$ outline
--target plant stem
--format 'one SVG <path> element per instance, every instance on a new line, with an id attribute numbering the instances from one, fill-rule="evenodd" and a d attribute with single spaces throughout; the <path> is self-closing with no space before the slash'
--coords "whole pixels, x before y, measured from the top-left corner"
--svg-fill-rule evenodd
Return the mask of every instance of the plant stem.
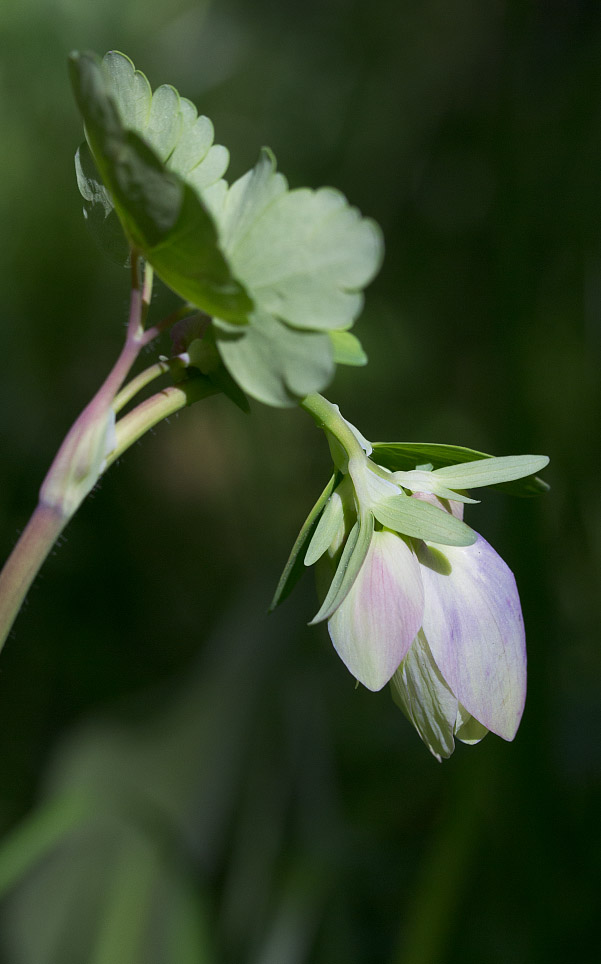
<path id="1" fill-rule="evenodd" d="M 51 549 L 68 521 L 61 513 L 50 507 L 40 503 L 31 517 L 0 574 L 0 651 L 3 646 L 28 590 Z"/>
<path id="2" fill-rule="evenodd" d="M 190 378 L 178 387 L 169 388 L 147 400 L 122 419 L 112 432 L 114 417 L 113 405 L 124 406 L 143 387 L 164 372 L 181 366 L 182 361 L 160 362 L 139 375 L 119 394 L 120 389 L 140 351 L 172 318 L 145 332 L 144 324 L 152 293 L 152 268 L 146 264 L 142 283 L 139 274 L 140 259 L 137 252 L 131 251 L 132 286 L 126 341 L 118 358 L 104 382 L 72 426 L 60 447 L 41 487 L 39 503 L 0 574 L 0 651 L 4 644 L 25 597 L 39 570 L 57 539 L 83 500 L 96 483 L 102 472 L 142 435 L 163 418 L 196 401 L 219 391 L 206 378 Z M 114 441 L 112 450 L 107 458 L 107 445 Z"/>
<path id="3" fill-rule="evenodd" d="M 116 445 L 106 458 L 105 470 L 123 455 L 125 451 L 162 420 L 176 413 L 185 407 L 219 392 L 218 388 L 203 375 L 187 379 L 178 386 L 170 386 L 150 397 L 120 419 L 116 426 Z"/>
<path id="4" fill-rule="evenodd" d="M 342 416 L 338 407 L 319 394 L 315 393 L 307 396 L 300 402 L 300 407 L 312 416 L 317 425 L 325 431 L 328 436 L 336 440 L 342 448 L 347 459 L 356 456 L 362 460 L 366 457 L 358 439 Z"/>
<path id="5" fill-rule="evenodd" d="M 176 322 L 184 318 L 188 317 L 197 313 L 194 308 L 187 305 L 183 305 L 171 313 L 152 327 L 147 329 L 144 333 L 143 344 L 147 345 Z"/>
<path id="6" fill-rule="evenodd" d="M 147 368 L 136 376 L 121 389 L 115 397 L 113 404 L 113 411 L 117 414 L 145 387 L 157 378 L 168 372 L 174 373 L 179 372 L 186 368 L 186 364 L 184 360 L 178 356 L 174 358 L 161 360 Z"/>

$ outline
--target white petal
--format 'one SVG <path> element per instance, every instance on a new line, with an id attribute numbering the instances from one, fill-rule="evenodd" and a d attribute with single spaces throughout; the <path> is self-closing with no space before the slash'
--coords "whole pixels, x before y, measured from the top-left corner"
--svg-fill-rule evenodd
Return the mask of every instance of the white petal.
<path id="1" fill-rule="evenodd" d="M 434 658 L 446 681 L 468 713 L 488 729 L 509 741 L 515 736 L 524 707 L 526 687 L 526 655 L 524 629 L 518 593 L 513 575 L 505 563 L 485 540 L 479 537 L 475 545 L 464 547 L 444 547 L 444 551 L 422 544 L 418 549 L 425 592 L 425 608 L 423 626 Z"/>
<path id="2" fill-rule="evenodd" d="M 416 555 L 403 538 L 389 531 L 374 532 L 367 555 L 351 589 L 344 601 L 329 620 L 328 627 L 334 647 L 351 673 L 370 690 L 377 691 L 388 682 L 407 652 L 421 624 L 424 605 L 424 598 L 419 566 Z"/>
<path id="3" fill-rule="evenodd" d="M 450 756 L 454 749 L 454 732 L 458 710 L 457 699 L 447 685 L 433 659 L 425 634 L 421 629 L 412 644 L 407 655 L 391 679 L 391 685 L 393 698 L 416 729 L 422 740 L 439 761 Z"/>

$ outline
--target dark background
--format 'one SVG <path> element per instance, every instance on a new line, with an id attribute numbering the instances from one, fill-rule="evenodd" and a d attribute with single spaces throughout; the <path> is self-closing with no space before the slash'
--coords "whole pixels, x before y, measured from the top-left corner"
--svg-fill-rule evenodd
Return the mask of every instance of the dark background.
<path id="1" fill-rule="evenodd" d="M 276 615 L 264 614 L 295 534 L 329 474 L 327 446 L 306 415 L 254 405 L 249 419 L 222 398 L 210 399 L 160 427 L 114 467 L 81 510 L 35 584 L 1 659 L 0 672 L 0 908 L 2 964 L 434 964 L 594 960 L 598 943 L 601 764 L 599 610 L 601 511 L 598 495 L 599 363 L 601 344 L 601 7 L 597 2 L 504 0 L 290 0 L 246 2 L 18 0 L 0 10 L 0 326 L 0 555 L 7 555 L 35 504 L 38 486 L 68 426 L 102 380 L 119 349 L 127 316 L 128 275 L 101 258 L 85 228 L 71 160 L 82 132 L 67 80 L 66 57 L 71 48 L 122 49 L 157 84 L 171 82 L 215 121 L 217 139 L 232 151 L 231 179 L 252 165 L 262 144 L 271 145 L 292 186 L 333 184 L 384 228 L 387 254 L 356 329 L 371 360 L 366 370 L 341 370 L 328 394 L 371 440 L 442 440 L 500 454 L 545 452 L 552 492 L 540 500 L 514 500 L 493 492 L 467 516 L 511 565 L 520 586 L 529 650 L 529 695 L 522 726 L 512 746 L 493 736 L 437 765 L 385 692 L 357 691 L 322 629 L 305 628 L 317 605 L 310 575 Z M 156 321 L 173 300 L 159 290 L 152 311 Z"/>

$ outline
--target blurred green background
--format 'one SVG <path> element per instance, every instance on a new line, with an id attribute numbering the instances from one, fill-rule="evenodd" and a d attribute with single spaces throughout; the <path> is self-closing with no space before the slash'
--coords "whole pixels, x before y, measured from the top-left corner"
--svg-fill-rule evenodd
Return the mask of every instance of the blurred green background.
<path id="1" fill-rule="evenodd" d="M 33 507 L 40 482 L 65 431 L 101 381 L 120 346 L 127 314 L 128 275 L 99 256 L 83 222 L 72 162 L 82 131 L 67 81 L 66 56 L 71 48 L 122 49 L 157 84 L 170 81 L 214 120 L 218 142 L 230 146 L 232 178 L 252 165 L 262 144 L 270 144 L 292 186 L 333 184 L 384 228 L 388 255 L 356 329 L 371 359 L 366 370 L 341 370 L 329 393 L 370 439 L 445 441 L 497 453 L 548 452 L 551 494 L 535 502 L 491 494 L 469 517 L 515 571 L 522 598 L 529 650 L 529 697 L 521 729 L 513 746 L 490 735 L 478 748 L 459 746 L 451 760 L 439 766 L 387 695 L 357 691 L 322 629 L 306 629 L 316 604 L 310 575 L 275 616 L 265 612 L 296 531 L 329 475 L 327 446 L 305 415 L 255 406 L 249 419 L 222 398 L 210 399 L 160 427 L 113 468 L 77 516 L 38 579 L 0 661 L 0 961 L 4 964 L 467 964 L 595 960 L 599 912 L 601 727 L 599 586 L 601 515 L 594 464 L 599 440 L 601 320 L 601 6 L 594 0 L 304 0 L 205 0 L 4 0 L 0 12 L 0 196 L 2 343 L 0 370 L 0 554 L 7 555 Z M 172 302 L 164 290 L 155 297 L 155 320 Z"/>

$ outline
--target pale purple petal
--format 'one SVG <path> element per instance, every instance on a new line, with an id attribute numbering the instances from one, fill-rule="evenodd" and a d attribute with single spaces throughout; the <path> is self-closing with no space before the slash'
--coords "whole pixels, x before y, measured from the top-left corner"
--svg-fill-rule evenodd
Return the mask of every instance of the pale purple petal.
<path id="1" fill-rule="evenodd" d="M 509 741 L 515 736 L 523 711 L 526 689 L 526 657 L 524 627 L 516 584 L 510 569 L 481 536 L 469 547 L 444 547 L 444 551 L 422 544 L 418 551 L 425 591 L 425 608 L 423 626 L 434 658 L 445 679 L 467 712 L 488 729 Z"/>
<path id="2" fill-rule="evenodd" d="M 405 658 L 391 679 L 392 697 L 416 729 L 422 740 L 439 761 L 450 756 L 454 749 L 454 732 L 458 711 L 458 701 L 444 680 L 432 656 L 425 634 L 420 629 Z"/>
<path id="3" fill-rule="evenodd" d="M 374 532 L 366 558 L 347 597 L 329 620 L 328 627 L 334 647 L 351 673 L 370 690 L 377 691 L 388 682 L 407 652 L 421 624 L 424 607 L 424 596 L 419 564 L 412 548 L 400 535 L 387 531 Z"/>

